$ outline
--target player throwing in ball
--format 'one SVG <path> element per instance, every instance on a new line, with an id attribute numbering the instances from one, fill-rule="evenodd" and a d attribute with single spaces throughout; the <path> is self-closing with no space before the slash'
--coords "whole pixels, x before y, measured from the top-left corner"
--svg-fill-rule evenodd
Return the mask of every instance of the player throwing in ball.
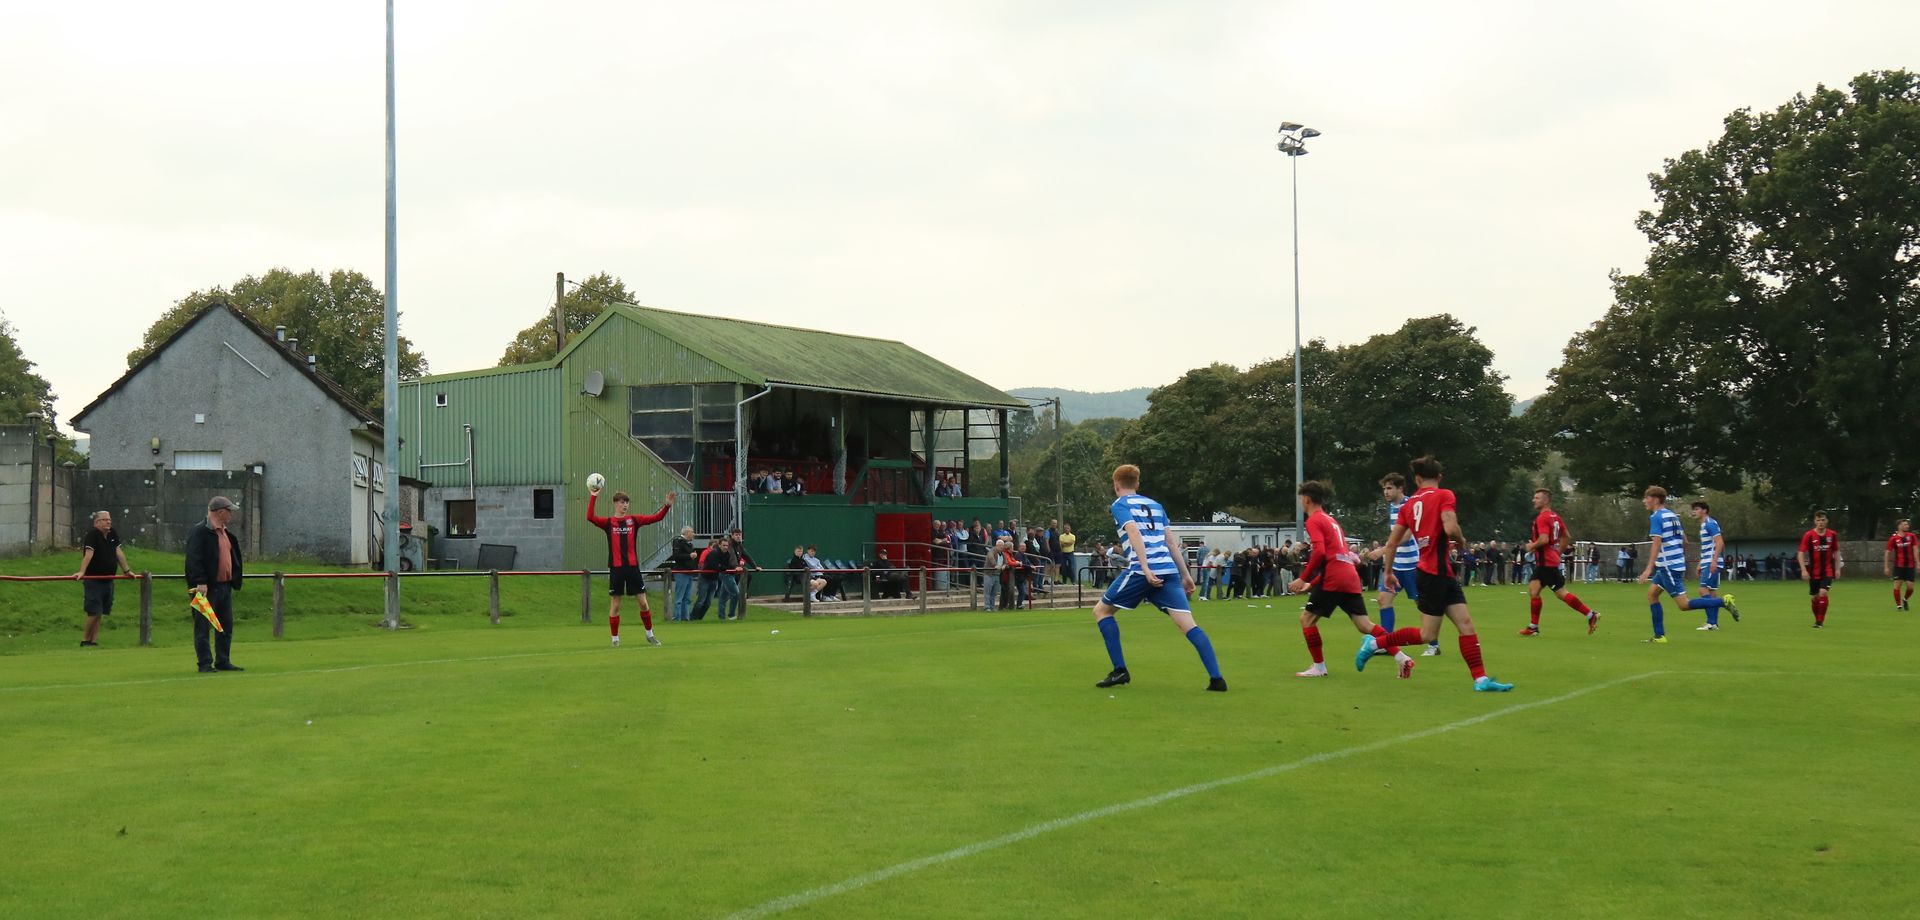
<path id="1" fill-rule="evenodd" d="M 663 519 L 676 502 L 677 492 L 667 492 L 664 505 L 655 514 L 643 516 L 629 514 L 630 500 L 625 492 L 612 493 L 613 517 L 596 517 L 596 503 L 604 481 L 590 482 L 586 516 L 588 522 L 607 533 L 609 540 L 609 559 L 610 603 L 608 620 L 613 647 L 620 646 L 620 617 L 623 596 L 637 596 L 640 615 L 649 645 L 661 645 L 653 630 L 651 614 L 637 552 L 637 534 L 641 526 L 656 523 Z"/>
<path id="2" fill-rule="evenodd" d="M 1565 589 L 1565 581 L 1561 566 L 1561 552 L 1571 546 L 1571 535 L 1563 520 L 1551 507 L 1551 491 L 1543 488 L 1534 491 L 1533 503 L 1538 513 L 1533 524 L 1531 538 L 1525 545 L 1525 549 L 1536 553 L 1536 562 L 1528 587 L 1530 610 L 1530 624 L 1519 632 L 1523 637 L 1540 635 L 1540 617 L 1543 605 L 1542 592 L 1546 589 L 1572 609 L 1586 617 L 1590 636 L 1596 630 L 1600 615 L 1592 610 L 1575 595 Z"/>
<path id="3" fill-rule="evenodd" d="M 1306 567 L 1290 585 L 1289 590 L 1296 594 L 1308 592 L 1308 602 L 1301 615 L 1302 632 L 1314 664 L 1295 676 L 1306 678 L 1326 677 L 1328 672 L 1324 661 L 1318 623 L 1337 609 L 1346 613 L 1360 634 L 1378 639 L 1388 635 L 1389 631 L 1373 623 L 1367 613 L 1356 563 L 1360 558 L 1349 547 L 1341 526 L 1324 509 L 1331 490 L 1319 481 L 1307 481 L 1297 489 L 1299 507 L 1305 517 L 1307 537 L 1314 549 Z M 1393 654 L 1399 665 L 1399 677 L 1410 678 L 1414 665 L 1413 659 L 1393 646 L 1381 646 L 1382 653 Z M 1356 659 L 1357 668 L 1364 670 L 1366 659 Z"/>
<path id="4" fill-rule="evenodd" d="M 1227 691 L 1210 639 L 1195 623 L 1187 600 L 1196 588 L 1177 543 L 1167 528 L 1168 516 L 1159 502 L 1138 493 L 1141 472 L 1137 466 L 1125 463 L 1114 470 L 1111 481 L 1117 497 L 1110 508 L 1119 538 L 1126 547 L 1128 567 L 1107 589 L 1093 611 L 1096 624 L 1104 642 L 1114 669 L 1095 686 L 1105 688 L 1130 684 L 1130 675 L 1123 657 L 1116 611 L 1134 609 L 1143 601 L 1152 603 L 1171 619 L 1194 647 L 1211 679 L 1207 691 Z"/>
<path id="5" fill-rule="evenodd" d="M 1417 605 L 1423 616 L 1420 628 L 1405 627 L 1380 638 L 1367 636 L 1355 658 L 1358 668 L 1381 647 L 1400 647 L 1436 640 L 1443 620 L 1451 621 L 1459 634 L 1459 649 L 1473 679 L 1475 692 L 1504 692 L 1512 690 L 1514 685 L 1500 682 L 1485 674 L 1481 650 L 1464 593 L 1449 557 L 1450 542 L 1467 544 L 1457 518 L 1457 500 L 1453 492 L 1439 487 L 1443 471 L 1442 464 L 1430 455 L 1413 460 L 1410 469 L 1418 490 L 1402 507 L 1387 545 L 1397 545 L 1411 534 L 1418 544 L 1420 556 L 1417 568 L 1418 596 Z M 1397 578 L 1389 573 L 1389 586 L 1397 587 Z"/>

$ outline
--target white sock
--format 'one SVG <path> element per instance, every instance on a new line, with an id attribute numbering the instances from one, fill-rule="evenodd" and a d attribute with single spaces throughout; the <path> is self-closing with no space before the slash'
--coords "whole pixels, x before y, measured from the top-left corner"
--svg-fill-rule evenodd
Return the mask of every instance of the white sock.
<path id="1" fill-rule="evenodd" d="M 1394 658 L 1398 662 L 1412 661 L 1411 657 L 1403 651 L 1396 651 Z"/>
<path id="2" fill-rule="evenodd" d="M 649 628 L 645 628 L 645 634 L 650 638 L 654 637 L 654 633 L 653 629 Z"/>

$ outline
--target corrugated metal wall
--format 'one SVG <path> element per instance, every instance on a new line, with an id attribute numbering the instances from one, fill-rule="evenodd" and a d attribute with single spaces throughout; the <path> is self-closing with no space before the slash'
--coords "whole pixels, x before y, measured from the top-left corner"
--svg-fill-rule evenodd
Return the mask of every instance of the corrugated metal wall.
<path id="1" fill-rule="evenodd" d="M 402 383 L 400 394 L 401 436 L 404 440 L 400 469 L 407 475 L 448 486 L 466 483 L 467 471 L 460 467 L 419 468 L 422 463 L 455 463 L 468 456 L 463 424 L 474 427 L 474 480 L 477 485 L 527 485 L 563 482 L 563 380 L 561 368 L 542 368 L 524 371 Z M 447 406 L 436 407 L 436 396 L 445 395 Z"/>
<path id="2" fill-rule="evenodd" d="M 590 472 L 600 472 L 608 478 L 608 490 L 623 490 L 631 494 L 634 513 L 648 514 L 657 510 L 669 490 L 689 491 L 688 485 L 635 443 L 630 436 L 628 387 L 667 383 L 710 383 L 739 381 L 741 377 L 616 313 L 569 353 L 561 369 L 565 377 L 565 419 L 564 482 L 581 484 Z M 585 488 L 566 490 L 567 565 L 600 567 L 606 564 L 606 539 L 600 531 L 585 522 Z M 678 510 L 666 520 L 642 530 L 638 547 L 643 560 L 667 544 L 690 517 Z M 591 371 L 600 371 L 605 382 L 601 397 L 582 395 L 585 379 Z"/>

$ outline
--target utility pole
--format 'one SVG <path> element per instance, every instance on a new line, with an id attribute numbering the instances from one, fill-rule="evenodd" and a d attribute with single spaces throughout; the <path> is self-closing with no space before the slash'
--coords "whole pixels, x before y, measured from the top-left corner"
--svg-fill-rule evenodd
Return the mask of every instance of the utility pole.
<path id="1" fill-rule="evenodd" d="M 556 272 L 555 289 L 555 299 L 553 311 L 553 320 L 556 339 L 556 353 L 565 347 L 566 341 L 566 334 L 563 301 L 565 290 L 565 280 L 563 272 Z"/>
<path id="2" fill-rule="evenodd" d="M 1056 480 L 1056 518 L 1064 522 L 1065 518 L 1064 507 L 1064 456 L 1061 450 L 1062 443 L 1062 397 L 1056 396 L 1052 400 L 1055 417 L 1055 431 L 1056 439 L 1054 448 L 1055 452 Z"/>

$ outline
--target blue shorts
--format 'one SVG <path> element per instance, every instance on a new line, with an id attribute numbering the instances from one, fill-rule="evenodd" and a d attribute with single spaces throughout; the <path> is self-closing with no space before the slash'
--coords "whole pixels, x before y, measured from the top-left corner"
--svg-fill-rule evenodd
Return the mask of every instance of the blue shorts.
<path id="1" fill-rule="evenodd" d="M 1411 600 L 1418 601 L 1419 593 L 1417 586 L 1417 569 L 1395 569 L 1391 572 L 1400 585 L 1400 592 L 1405 593 Z M 1387 572 L 1383 571 L 1379 584 L 1379 590 L 1384 592 L 1388 590 L 1386 583 Z"/>
<path id="2" fill-rule="evenodd" d="M 1703 590 L 1717 590 L 1720 584 L 1721 572 L 1716 570 L 1703 569 L 1699 577 L 1699 587 Z"/>
<path id="3" fill-rule="evenodd" d="M 1152 586 L 1141 572 L 1128 571 L 1107 587 L 1101 601 L 1109 606 L 1124 610 L 1133 610 L 1143 602 L 1151 603 L 1166 613 L 1179 612 L 1192 612 L 1178 573 L 1161 575 L 1162 583 L 1159 587 Z"/>
<path id="4" fill-rule="evenodd" d="M 1662 590 L 1675 599 L 1683 598 L 1687 594 L 1684 578 L 1685 573 L 1684 569 L 1657 569 L 1651 574 L 1650 583 Z"/>

